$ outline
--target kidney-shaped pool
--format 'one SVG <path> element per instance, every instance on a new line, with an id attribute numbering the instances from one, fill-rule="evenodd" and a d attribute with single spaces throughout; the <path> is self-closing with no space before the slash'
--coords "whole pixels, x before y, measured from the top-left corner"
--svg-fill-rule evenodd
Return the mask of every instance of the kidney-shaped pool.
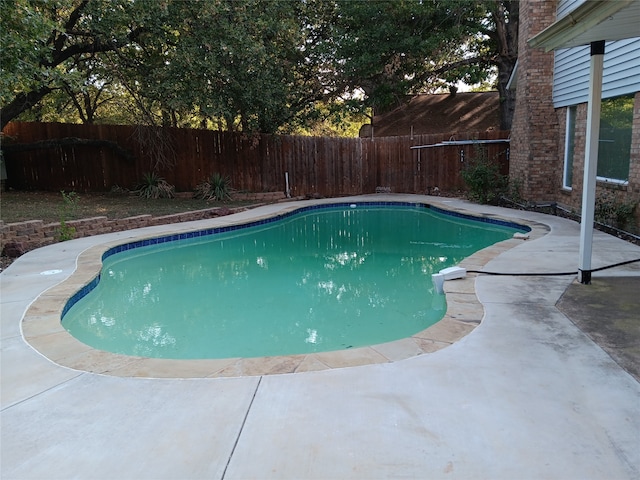
<path id="1" fill-rule="evenodd" d="M 77 339 L 93 348 L 121 354 L 156 358 L 191 359 L 276 356 L 348 349 L 392 341 L 413 335 L 440 320 L 446 312 L 445 297 L 434 292 L 431 275 L 492 244 L 528 228 L 499 221 L 479 221 L 420 204 L 371 202 L 352 204 L 330 204 L 304 208 L 268 220 L 140 241 L 112 248 L 103 255 L 103 267 L 96 279 L 70 299 L 63 311 L 62 325 Z"/>

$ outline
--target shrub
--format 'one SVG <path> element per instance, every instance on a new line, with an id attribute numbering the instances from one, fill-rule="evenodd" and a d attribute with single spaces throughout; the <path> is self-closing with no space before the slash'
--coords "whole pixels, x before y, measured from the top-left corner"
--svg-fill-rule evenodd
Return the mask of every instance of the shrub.
<path id="1" fill-rule="evenodd" d="M 619 200 L 613 192 L 605 191 L 596 196 L 594 215 L 596 221 L 603 224 L 615 227 L 621 230 L 633 230 L 635 226 L 634 215 L 638 202 Z"/>
<path id="2" fill-rule="evenodd" d="M 513 178 L 507 178 L 507 185 L 504 191 L 504 196 L 513 202 L 521 204 L 527 203 L 522 196 L 522 188 L 524 183 L 521 177 Z"/>
<path id="3" fill-rule="evenodd" d="M 79 198 L 76 192 L 65 193 L 65 191 L 61 191 L 63 202 L 59 212 L 60 224 L 58 231 L 58 241 L 65 241 L 75 238 L 76 231 L 75 227 L 67 225 L 67 220 L 74 216 L 77 209 Z"/>
<path id="4" fill-rule="evenodd" d="M 468 196 L 472 200 L 482 204 L 497 204 L 500 197 L 508 187 L 508 177 L 499 173 L 499 163 L 494 159 L 489 159 L 485 148 L 480 147 L 476 149 L 476 155 L 469 159 L 462 171 L 462 177 L 469 189 Z"/>
<path id="5" fill-rule="evenodd" d="M 143 175 L 142 179 L 137 186 L 135 191 L 140 197 L 148 199 L 169 198 L 173 198 L 175 194 L 174 186 L 170 185 L 166 180 L 155 172 L 148 172 Z"/>
<path id="6" fill-rule="evenodd" d="M 128 195 L 130 191 L 116 184 L 113 184 L 109 192 L 110 195 L 115 196 Z"/>
<path id="7" fill-rule="evenodd" d="M 200 198 L 206 200 L 212 200 L 221 201 L 230 200 L 233 190 L 231 187 L 231 179 L 227 176 L 223 176 L 218 173 L 214 173 L 210 177 L 200 184 L 196 186 L 196 189 L 194 194 L 195 198 Z"/>

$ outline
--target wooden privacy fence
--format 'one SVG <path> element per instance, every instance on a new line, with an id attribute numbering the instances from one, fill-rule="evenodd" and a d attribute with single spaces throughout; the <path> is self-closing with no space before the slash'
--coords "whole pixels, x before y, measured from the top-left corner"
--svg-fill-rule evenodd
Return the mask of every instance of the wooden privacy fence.
<path id="1" fill-rule="evenodd" d="M 418 149 L 410 147 L 471 139 L 507 139 L 510 132 L 500 131 L 375 138 L 341 138 L 263 135 L 253 135 L 205 130 L 127 126 L 13 122 L 4 128 L 3 150 L 7 173 L 7 186 L 21 190 L 104 192 L 116 186 L 131 189 L 161 158 L 173 164 L 160 166 L 159 173 L 179 191 L 191 191 L 213 172 L 229 176 L 234 189 L 253 192 L 285 191 L 285 172 L 288 173 L 292 196 L 311 195 L 334 196 L 375 192 L 378 187 L 389 188 L 391 192 L 424 193 L 435 186 L 444 192 L 465 189 L 460 173 L 465 164 L 475 155 L 478 144 L 456 144 Z M 508 174 L 508 142 L 485 144 L 488 158 L 495 158 L 500 164 L 502 173 Z"/>

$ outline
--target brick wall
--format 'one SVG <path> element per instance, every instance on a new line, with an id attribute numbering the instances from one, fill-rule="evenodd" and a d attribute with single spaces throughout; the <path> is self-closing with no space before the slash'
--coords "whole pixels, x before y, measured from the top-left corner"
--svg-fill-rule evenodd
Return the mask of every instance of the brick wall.
<path id="1" fill-rule="evenodd" d="M 545 53 L 543 49 L 532 49 L 526 44 L 527 40 L 555 21 L 556 1 L 524 0 L 520 3 L 519 55 L 518 60 L 516 104 L 511 134 L 510 177 L 522 181 L 522 197 L 530 201 L 546 201 L 553 200 L 562 184 L 562 151 L 558 150 L 560 131 L 558 117 L 552 103 L 553 72 L 554 52 Z"/>

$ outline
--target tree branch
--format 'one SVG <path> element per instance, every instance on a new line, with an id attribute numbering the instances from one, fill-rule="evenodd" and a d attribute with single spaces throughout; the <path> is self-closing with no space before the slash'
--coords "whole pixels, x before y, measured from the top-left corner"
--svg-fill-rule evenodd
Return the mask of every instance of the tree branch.
<path id="1" fill-rule="evenodd" d="M 39 102 L 40 100 L 54 90 L 47 86 L 25 93 L 23 92 L 16 95 L 12 101 L 0 109 L 0 130 L 4 129 L 6 124 L 21 113 L 31 108 Z"/>
<path id="2" fill-rule="evenodd" d="M 102 41 L 96 38 L 91 42 L 71 45 L 65 49 L 64 44 L 66 38 L 64 34 L 56 36 L 54 31 L 54 50 L 50 61 L 43 57 L 40 61 L 40 66 L 47 68 L 55 68 L 73 56 L 90 53 L 116 51 L 124 45 L 120 42 Z M 18 93 L 11 102 L 0 109 L 0 129 L 23 112 L 30 109 L 54 89 L 48 86 L 44 86 L 35 90 Z M 72 29 L 77 22 L 88 0 L 85 0 L 72 12 L 65 26 Z M 127 41 L 134 41 L 145 31 L 144 27 L 138 27 L 128 32 Z"/>
<path id="3" fill-rule="evenodd" d="M 76 55 L 82 54 L 115 51 L 123 46 L 121 43 L 108 41 L 103 41 L 94 38 L 94 41 L 89 43 L 83 43 L 71 45 L 65 49 L 54 52 L 54 54 L 51 61 L 42 61 L 41 65 L 45 67 L 56 67 L 68 59 Z M 138 27 L 130 32 L 127 36 L 127 40 L 132 41 L 139 37 L 144 30 L 144 27 Z"/>
<path id="4" fill-rule="evenodd" d="M 66 38 L 70 31 L 74 28 L 87 4 L 88 4 L 88 0 L 83 0 L 70 14 L 64 26 L 64 32 L 60 32 L 55 29 L 50 39 L 50 43 L 52 43 L 55 51 L 60 51 L 63 49 Z"/>

